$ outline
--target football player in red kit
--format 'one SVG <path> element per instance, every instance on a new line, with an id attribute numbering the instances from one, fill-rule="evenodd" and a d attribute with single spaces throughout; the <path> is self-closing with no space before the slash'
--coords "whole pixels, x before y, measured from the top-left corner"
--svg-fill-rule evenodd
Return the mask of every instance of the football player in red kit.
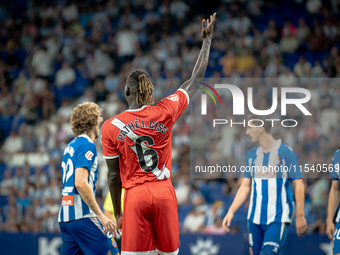
<path id="1" fill-rule="evenodd" d="M 127 79 L 125 89 L 125 94 L 129 109 L 105 122 L 102 128 L 102 135 L 103 155 L 106 160 L 108 167 L 109 188 L 111 193 L 118 226 L 121 224 L 121 187 L 126 189 L 124 201 L 124 216 L 122 222 L 122 255 L 131 255 L 135 254 L 144 255 L 159 254 L 176 255 L 179 251 L 179 232 L 178 215 L 176 195 L 171 182 L 171 131 L 174 124 L 189 104 L 190 100 L 200 85 L 198 81 L 202 81 L 207 67 L 214 23 L 216 14 L 210 16 L 210 20 L 202 20 L 202 34 L 203 44 L 198 59 L 193 70 L 191 78 L 187 81 L 173 94 L 160 101 L 157 105 L 153 106 L 153 87 L 149 74 L 142 70 L 133 70 Z"/>

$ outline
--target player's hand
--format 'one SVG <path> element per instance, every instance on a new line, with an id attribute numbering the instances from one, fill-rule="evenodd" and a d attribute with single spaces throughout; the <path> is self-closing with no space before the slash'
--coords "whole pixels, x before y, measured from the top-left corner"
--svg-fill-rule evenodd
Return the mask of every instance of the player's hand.
<path id="1" fill-rule="evenodd" d="M 335 231 L 335 223 L 334 225 L 333 221 L 326 221 L 326 233 L 329 239 L 332 240 L 333 240 L 334 235 Z"/>
<path id="2" fill-rule="evenodd" d="M 202 22 L 202 29 L 201 33 L 202 39 L 208 38 L 207 39 L 211 40 L 212 37 L 213 27 L 215 23 L 216 13 L 212 14 L 214 15 L 210 15 L 210 21 L 209 19 L 207 20 L 203 19 Z"/>
<path id="3" fill-rule="evenodd" d="M 115 215 L 116 221 L 116 227 L 117 229 L 121 229 L 122 227 L 122 216 L 120 215 Z"/>
<path id="4" fill-rule="evenodd" d="M 117 235 L 116 226 L 113 220 L 110 219 L 102 213 L 103 214 L 98 215 L 97 217 L 101 224 L 103 225 L 104 229 L 104 234 L 107 234 L 108 230 L 109 231 L 115 236 Z"/>
<path id="5" fill-rule="evenodd" d="M 226 232 L 229 232 L 230 230 L 230 228 L 229 228 L 234 215 L 232 212 L 228 211 L 228 212 L 224 218 L 222 224 L 222 226 Z"/>
<path id="6" fill-rule="evenodd" d="M 298 237 L 304 236 L 307 231 L 307 224 L 306 220 L 304 216 L 298 216 L 296 219 L 296 229 Z"/>

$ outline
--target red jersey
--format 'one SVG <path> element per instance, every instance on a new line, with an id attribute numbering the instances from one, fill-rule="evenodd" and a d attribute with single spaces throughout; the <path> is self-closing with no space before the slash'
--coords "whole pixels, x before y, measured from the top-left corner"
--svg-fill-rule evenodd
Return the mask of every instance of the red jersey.
<path id="1" fill-rule="evenodd" d="M 123 188 L 128 189 L 146 182 L 150 182 L 160 180 L 171 180 L 171 152 L 172 148 L 171 139 L 171 133 L 173 125 L 189 104 L 189 97 L 186 91 L 182 89 L 178 89 L 175 94 L 170 95 L 162 100 L 155 106 L 144 106 L 138 109 L 127 110 L 120 114 L 108 120 L 103 124 L 102 133 L 103 156 L 107 159 L 120 157 L 120 171 Z"/>

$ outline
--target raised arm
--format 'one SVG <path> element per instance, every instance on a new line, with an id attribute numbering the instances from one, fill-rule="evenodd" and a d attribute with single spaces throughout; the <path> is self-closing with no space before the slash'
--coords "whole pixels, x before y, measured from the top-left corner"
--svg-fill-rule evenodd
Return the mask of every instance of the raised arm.
<path id="1" fill-rule="evenodd" d="M 111 197 L 115 214 L 116 221 L 117 227 L 119 230 L 121 227 L 121 192 L 122 186 L 120 176 L 119 157 L 112 159 L 106 159 L 106 163 L 108 167 L 108 184 L 111 195 Z"/>
<path id="2" fill-rule="evenodd" d="M 212 34 L 216 16 L 216 12 L 214 14 L 210 16 L 210 21 L 208 18 L 207 22 L 204 18 L 202 21 L 202 28 L 201 35 L 203 40 L 203 44 L 198 58 L 197 60 L 190 79 L 184 83 L 182 84 L 180 88 L 184 90 L 188 93 L 190 99 L 192 98 L 194 94 L 197 90 L 200 85 L 198 82 L 203 80 L 204 75 L 208 64 L 211 42 Z"/>

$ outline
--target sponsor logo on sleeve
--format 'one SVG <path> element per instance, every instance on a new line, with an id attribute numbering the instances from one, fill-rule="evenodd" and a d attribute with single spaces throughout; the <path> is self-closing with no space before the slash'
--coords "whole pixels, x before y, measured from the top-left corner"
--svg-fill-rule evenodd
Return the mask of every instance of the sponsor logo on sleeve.
<path id="1" fill-rule="evenodd" d="M 85 155 L 85 157 L 89 160 L 91 160 L 94 154 L 90 151 L 88 151 Z"/>
<path id="2" fill-rule="evenodd" d="M 177 94 L 173 94 L 169 96 L 166 98 L 173 101 L 178 101 L 179 99 L 178 95 Z"/>

